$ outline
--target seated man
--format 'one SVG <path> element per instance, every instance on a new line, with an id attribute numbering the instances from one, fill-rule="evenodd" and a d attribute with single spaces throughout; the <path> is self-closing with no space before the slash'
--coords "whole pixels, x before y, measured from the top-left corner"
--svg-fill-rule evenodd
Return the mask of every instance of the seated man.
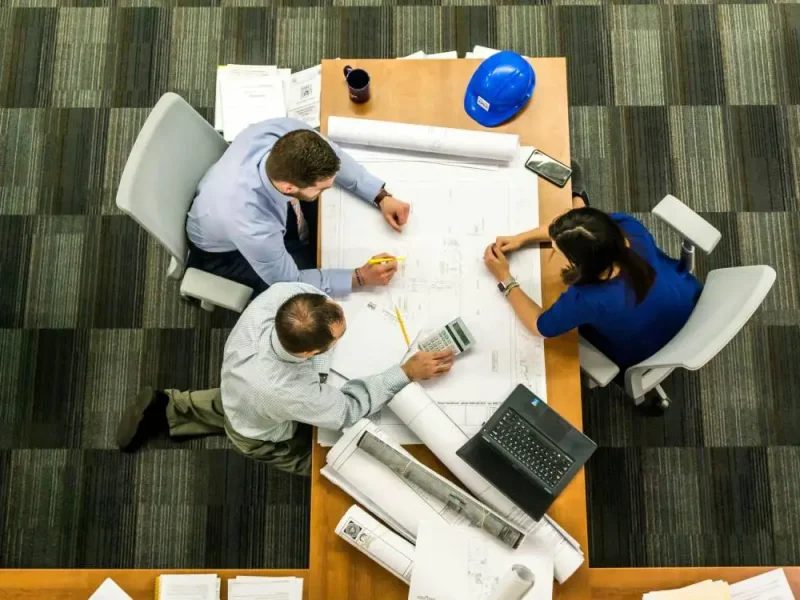
<path id="1" fill-rule="evenodd" d="M 280 283 L 272 286 L 249 305 L 233 329 L 225 345 L 220 388 L 206 391 L 153 390 L 145 387 L 123 415 L 117 431 L 117 443 L 122 451 L 133 451 L 149 436 L 165 430 L 175 437 L 226 433 L 236 449 L 245 455 L 293 473 L 309 474 L 311 461 L 311 425 L 337 430 L 350 426 L 362 418 L 377 411 L 409 383 L 442 375 L 450 370 L 454 356 L 448 352 L 418 352 L 402 365 L 360 380 L 351 380 L 339 389 L 326 384 L 333 347 L 346 330 L 345 318 L 340 306 L 314 287 L 304 283 Z"/>
<path id="2" fill-rule="evenodd" d="M 256 295 L 276 282 L 306 282 L 330 295 L 339 296 L 347 294 L 355 287 L 387 284 L 397 269 L 396 260 L 354 269 L 317 269 L 317 201 L 322 191 L 337 183 L 379 210 L 389 225 L 399 232 L 408 219 L 409 205 L 392 197 L 384 188 L 384 184 L 344 152 L 299 121 L 280 117 L 252 125 L 239 134 L 224 154 L 209 170 L 198 185 L 197 194 L 188 214 L 186 229 L 190 248 L 188 265 L 241 283 L 254 289 Z"/>

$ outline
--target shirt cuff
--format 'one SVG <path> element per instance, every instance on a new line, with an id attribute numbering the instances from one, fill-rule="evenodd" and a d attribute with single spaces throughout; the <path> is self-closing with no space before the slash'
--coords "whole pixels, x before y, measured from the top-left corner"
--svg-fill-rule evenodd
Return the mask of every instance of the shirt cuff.
<path id="1" fill-rule="evenodd" d="M 363 193 L 363 199 L 373 204 L 374 204 L 376 198 L 385 185 L 385 182 L 369 173 L 366 173 L 363 178 L 363 182 L 359 187 L 359 191 Z"/>
<path id="2" fill-rule="evenodd" d="M 411 382 L 400 365 L 398 365 L 389 369 L 383 373 L 384 383 L 387 389 L 391 394 L 392 396 L 398 393 Z"/>
<path id="3" fill-rule="evenodd" d="M 352 291 L 352 283 L 353 269 L 327 269 L 330 279 L 331 296 L 345 296 Z"/>

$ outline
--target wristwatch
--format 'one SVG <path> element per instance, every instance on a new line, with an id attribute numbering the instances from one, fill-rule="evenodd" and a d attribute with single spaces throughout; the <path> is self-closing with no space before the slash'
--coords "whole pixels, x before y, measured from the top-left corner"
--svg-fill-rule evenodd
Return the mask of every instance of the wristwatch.
<path id="1" fill-rule="evenodd" d="M 514 287 L 518 287 L 519 285 L 515 278 L 513 276 L 509 276 L 508 278 L 501 282 L 497 284 L 498 289 L 504 296 L 508 296 L 508 294 Z"/>
<path id="2" fill-rule="evenodd" d="M 391 195 L 385 188 L 381 188 L 381 189 L 376 197 L 374 201 L 374 204 L 379 207 L 381 203 L 384 198 Z"/>

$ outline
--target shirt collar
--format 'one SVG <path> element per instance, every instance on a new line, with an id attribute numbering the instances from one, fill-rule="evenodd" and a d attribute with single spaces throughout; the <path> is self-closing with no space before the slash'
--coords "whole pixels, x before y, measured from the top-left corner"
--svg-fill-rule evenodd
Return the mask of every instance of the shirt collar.
<path id="1" fill-rule="evenodd" d="M 266 174 L 266 162 L 270 152 L 266 152 L 262 158 L 262 159 L 258 161 L 257 166 L 258 173 L 260 180 L 267 191 L 268 190 L 272 189 L 280 194 L 269 179 Z"/>
<path id="2" fill-rule="evenodd" d="M 285 349 L 284 349 L 277 336 L 277 332 L 274 328 L 272 331 L 270 340 L 272 349 L 276 356 L 281 360 L 285 362 L 296 363 L 301 363 L 309 359 L 296 356 L 290 353 Z"/>

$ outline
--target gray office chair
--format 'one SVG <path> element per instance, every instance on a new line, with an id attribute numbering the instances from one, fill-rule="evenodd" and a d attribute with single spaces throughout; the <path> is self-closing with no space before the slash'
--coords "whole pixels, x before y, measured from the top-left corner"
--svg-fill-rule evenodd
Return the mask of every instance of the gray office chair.
<path id="1" fill-rule="evenodd" d="M 158 241 L 171 255 L 167 276 L 181 281 L 180 294 L 199 300 L 202 308 L 211 312 L 216 305 L 241 313 L 253 293 L 251 288 L 215 275 L 192 268 L 186 269 L 188 250 L 185 229 L 186 218 L 199 182 L 205 173 L 222 155 L 227 147 L 226 142 L 196 111 L 177 94 L 167 92 L 158 101 L 140 131 L 123 171 L 116 199 L 117 206 L 130 216 Z"/>
<path id="2" fill-rule="evenodd" d="M 688 321 L 673 339 L 653 356 L 627 369 L 624 375 L 626 392 L 639 406 L 649 391 L 656 390 L 660 397 L 662 408 L 668 408 L 669 401 L 660 384 L 676 367 L 697 371 L 719 353 L 745 324 L 761 304 L 774 283 L 776 276 L 775 270 L 768 266 L 759 265 L 719 269 L 709 272 L 703 291 Z M 666 196 L 652 212 L 683 236 L 681 263 L 684 268 L 693 271 L 695 246 L 710 254 L 721 237 L 720 232 L 673 196 Z M 586 340 L 579 337 L 579 354 L 581 369 L 588 379 L 591 387 L 608 385 L 619 373 L 620 368 Z"/>

